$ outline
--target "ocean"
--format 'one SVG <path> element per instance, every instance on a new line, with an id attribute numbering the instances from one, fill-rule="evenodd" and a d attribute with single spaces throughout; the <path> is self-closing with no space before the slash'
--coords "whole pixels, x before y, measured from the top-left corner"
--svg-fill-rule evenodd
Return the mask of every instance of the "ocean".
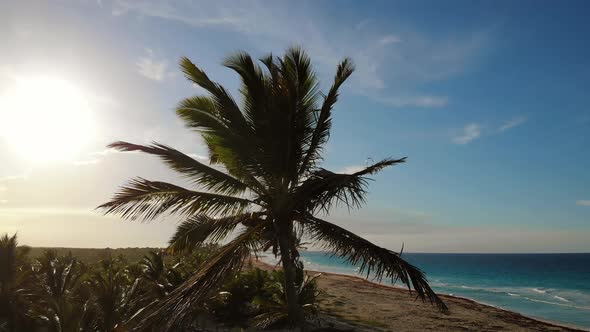
<path id="1" fill-rule="evenodd" d="M 419 267 L 426 273 L 431 285 L 436 292 L 468 298 L 486 304 L 517 312 L 531 317 L 573 325 L 590 330 L 590 254 L 443 254 L 403 253 L 404 259 Z M 348 264 L 342 259 L 331 257 L 324 252 L 304 251 L 301 255 L 306 269 L 344 274 L 357 275 L 357 268 Z"/>

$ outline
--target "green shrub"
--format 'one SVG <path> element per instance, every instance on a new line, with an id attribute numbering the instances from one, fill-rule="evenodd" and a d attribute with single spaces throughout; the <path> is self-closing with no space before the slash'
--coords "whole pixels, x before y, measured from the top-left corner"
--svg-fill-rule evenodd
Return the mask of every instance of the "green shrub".
<path id="1" fill-rule="evenodd" d="M 222 287 L 220 292 L 213 297 L 208 305 L 209 311 L 219 321 L 230 325 L 251 326 L 262 329 L 282 326 L 287 320 L 287 306 L 284 288 L 284 274 L 282 270 L 266 271 L 256 268 L 236 274 L 228 280 Z M 299 295 L 299 303 L 307 317 L 317 314 L 317 300 L 319 293 L 314 277 L 310 277 L 304 273 L 303 269 L 298 268 L 295 285 Z"/>

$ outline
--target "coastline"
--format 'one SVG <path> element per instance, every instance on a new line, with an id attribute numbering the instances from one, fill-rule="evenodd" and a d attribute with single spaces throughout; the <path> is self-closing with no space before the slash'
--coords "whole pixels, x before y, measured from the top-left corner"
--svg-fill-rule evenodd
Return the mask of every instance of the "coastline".
<path id="1" fill-rule="evenodd" d="M 450 310 L 450 314 L 443 314 L 438 312 L 435 307 L 417 300 L 404 287 L 383 284 L 371 281 L 358 276 L 311 270 L 306 272 L 322 274 L 317 280 L 319 288 L 325 292 L 321 297 L 320 310 L 335 320 L 341 320 L 348 324 L 352 324 L 354 331 L 420 331 L 424 330 L 449 331 L 469 330 L 490 331 L 590 331 L 581 327 L 566 324 L 532 317 L 467 298 L 452 295 L 440 294 L 441 298 L 446 302 Z M 274 269 L 275 266 L 254 258 L 250 260 L 253 266 L 263 269 Z"/>

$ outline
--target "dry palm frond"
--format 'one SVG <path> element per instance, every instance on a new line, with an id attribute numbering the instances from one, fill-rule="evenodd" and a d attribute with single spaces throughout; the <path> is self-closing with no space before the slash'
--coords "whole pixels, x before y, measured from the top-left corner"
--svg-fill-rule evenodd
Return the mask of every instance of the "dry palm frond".
<path id="1" fill-rule="evenodd" d="M 422 271 L 401 258 L 401 255 L 395 252 L 375 245 L 369 241 L 357 235 L 327 221 L 306 214 L 302 219 L 302 223 L 313 239 L 321 242 L 325 249 L 340 257 L 344 258 L 351 264 L 359 266 L 360 273 L 365 273 L 368 277 L 372 275 L 375 279 L 381 281 L 384 277 L 394 282 L 399 280 L 407 286 L 409 290 L 413 289 L 421 300 L 428 299 L 431 303 L 436 304 L 443 312 L 448 310 L 444 303 L 429 286 L 426 277 Z"/>

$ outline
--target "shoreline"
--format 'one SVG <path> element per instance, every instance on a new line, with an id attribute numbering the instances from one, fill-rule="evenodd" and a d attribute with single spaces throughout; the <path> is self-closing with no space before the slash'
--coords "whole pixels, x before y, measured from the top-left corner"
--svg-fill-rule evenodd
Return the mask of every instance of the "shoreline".
<path id="1" fill-rule="evenodd" d="M 446 331 L 462 330 L 511 331 L 527 330 L 534 331 L 590 331 L 586 328 L 555 321 L 540 319 L 464 297 L 439 293 L 440 297 L 447 303 L 451 312 L 446 316 L 437 312 L 428 302 L 424 303 L 419 300 L 415 300 L 405 287 L 380 283 L 366 279 L 360 276 L 313 270 L 305 270 L 311 273 L 317 273 L 322 275 L 318 280 L 319 288 L 325 290 L 328 304 L 322 306 L 329 311 L 336 310 L 336 317 L 351 322 L 370 323 L 372 330 L 380 326 L 385 331 L 392 329 L 399 331 L 409 331 L 428 330 L 430 325 L 436 325 L 433 330 Z M 415 311 L 416 316 L 412 324 L 395 324 L 395 318 L 399 319 L 409 312 Z M 259 260 L 253 257 L 250 261 L 253 266 L 263 269 L 276 269 L 274 265 Z M 376 313 L 381 306 L 385 314 L 381 317 Z M 343 310 L 345 305 L 350 307 L 354 310 Z M 369 292 L 369 297 L 364 299 Z"/>

